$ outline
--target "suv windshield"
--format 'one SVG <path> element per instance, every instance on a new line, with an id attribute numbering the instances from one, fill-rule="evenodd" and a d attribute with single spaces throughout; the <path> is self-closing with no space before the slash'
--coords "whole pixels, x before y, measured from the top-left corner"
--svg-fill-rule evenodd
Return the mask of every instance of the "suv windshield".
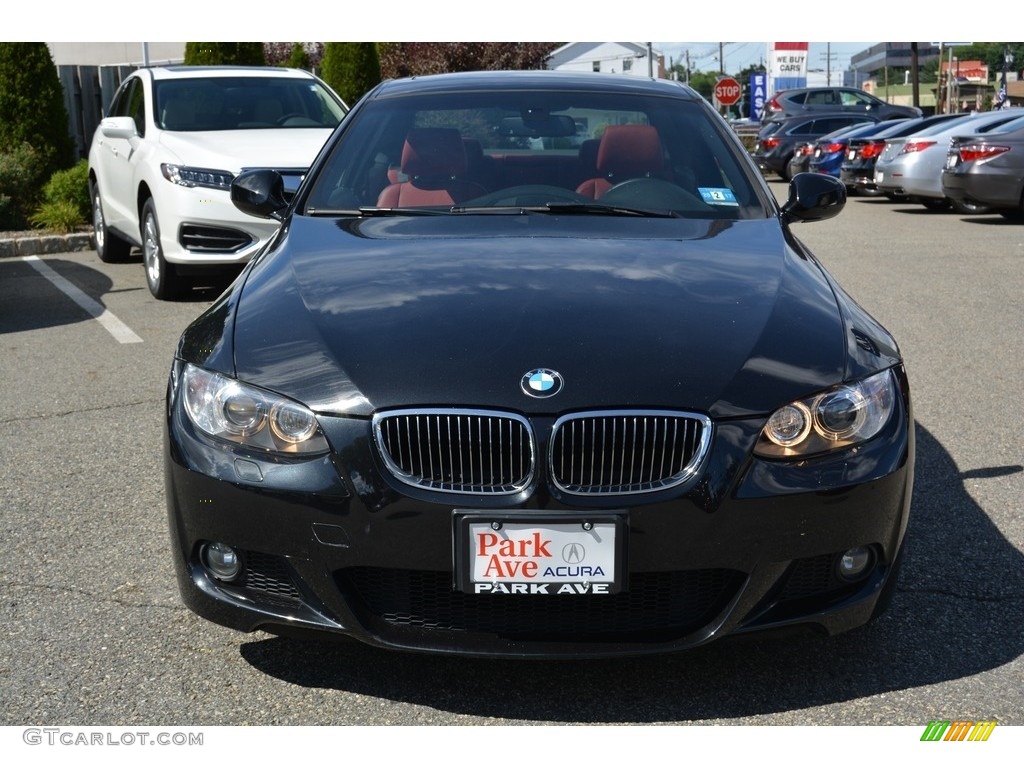
<path id="1" fill-rule="evenodd" d="M 344 108 L 318 83 L 310 79 L 278 77 L 242 77 L 219 76 L 162 80 L 155 83 L 155 115 L 160 129 L 176 131 L 212 131 L 281 128 L 335 128 L 344 115 Z"/>
<path id="2" fill-rule="evenodd" d="M 510 212 L 643 213 L 729 219 L 767 216 L 735 139 L 702 105 L 694 101 L 641 94 L 531 90 L 477 91 L 399 95 L 367 101 L 349 120 L 312 185 L 302 211 L 312 215 L 355 213 L 380 215 L 390 211 L 450 213 Z"/>

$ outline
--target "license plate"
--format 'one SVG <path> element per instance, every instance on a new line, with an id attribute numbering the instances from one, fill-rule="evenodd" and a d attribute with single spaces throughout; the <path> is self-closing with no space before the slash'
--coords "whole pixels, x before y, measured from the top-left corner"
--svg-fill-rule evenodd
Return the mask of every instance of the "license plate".
<path id="1" fill-rule="evenodd" d="M 849 150 L 847 154 L 847 157 L 849 161 L 853 161 L 856 157 L 857 152 L 855 151 L 857 150 Z"/>
<path id="2" fill-rule="evenodd" d="M 884 173 L 881 171 L 876 171 L 874 178 L 876 184 L 880 183 L 884 181 Z"/>
<path id="3" fill-rule="evenodd" d="M 606 513 L 562 515 L 482 512 L 477 510 L 455 510 L 455 589 L 474 594 L 510 595 L 566 595 L 611 594 L 625 589 L 625 565 L 626 521 L 623 513 Z"/>
<path id="4" fill-rule="evenodd" d="M 820 158 L 821 154 L 821 150 L 820 148 L 816 148 L 814 152 L 814 157 L 816 158 Z"/>
<path id="5" fill-rule="evenodd" d="M 959 155 L 948 155 L 946 162 L 946 169 L 953 169 L 958 165 Z"/>

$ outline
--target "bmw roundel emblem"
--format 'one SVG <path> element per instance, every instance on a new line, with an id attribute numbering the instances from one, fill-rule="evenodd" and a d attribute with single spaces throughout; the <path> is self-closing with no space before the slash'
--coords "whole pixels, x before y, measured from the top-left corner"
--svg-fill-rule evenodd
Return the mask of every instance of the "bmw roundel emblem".
<path id="1" fill-rule="evenodd" d="M 534 398 L 546 398 L 555 395 L 562 389 L 563 379 L 558 372 L 547 369 L 535 369 L 524 374 L 521 381 L 521 387 L 524 393 Z"/>

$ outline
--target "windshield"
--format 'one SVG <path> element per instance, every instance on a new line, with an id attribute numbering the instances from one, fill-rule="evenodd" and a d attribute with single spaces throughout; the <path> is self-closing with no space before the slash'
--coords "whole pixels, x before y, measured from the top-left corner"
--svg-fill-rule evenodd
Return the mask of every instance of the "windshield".
<path id="1" fill-rule="evenodd" d="M 694 101 L 644 94 L 542 90 L 482 90 L 474 92 L 410 94 L 369 100 L 346 122 L 343 132 L 311 186 L 303 211 L 311 215 L 413 213 L 572 213 L 628 215 L 632 213 L 735 219 L 769 215 L 755 190 L 741 150 L 727 128 Z"/>
<path id="2" fill-rule="evenodd" d="M 313 79 L 285 77 L 235 77 L 217 76 L 162 80 L 155 83 L 155 113 L 160 129 L 176 131 L 212 131 L 281 128 L 335 128 L 346 111 L 333 95 Z"/>

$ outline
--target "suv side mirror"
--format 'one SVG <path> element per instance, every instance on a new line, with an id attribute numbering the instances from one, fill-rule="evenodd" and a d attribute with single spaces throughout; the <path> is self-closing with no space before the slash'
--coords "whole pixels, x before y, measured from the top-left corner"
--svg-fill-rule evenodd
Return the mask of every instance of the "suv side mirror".
<path id="1" fill-rule="evenodd" d="M 137 135 L 136 125 L 134 119 L 129 116 L 105 117 L 100 123 L 99 128 L 103 136 L 108 138 L 127 139 L 131 139 Z"/>

